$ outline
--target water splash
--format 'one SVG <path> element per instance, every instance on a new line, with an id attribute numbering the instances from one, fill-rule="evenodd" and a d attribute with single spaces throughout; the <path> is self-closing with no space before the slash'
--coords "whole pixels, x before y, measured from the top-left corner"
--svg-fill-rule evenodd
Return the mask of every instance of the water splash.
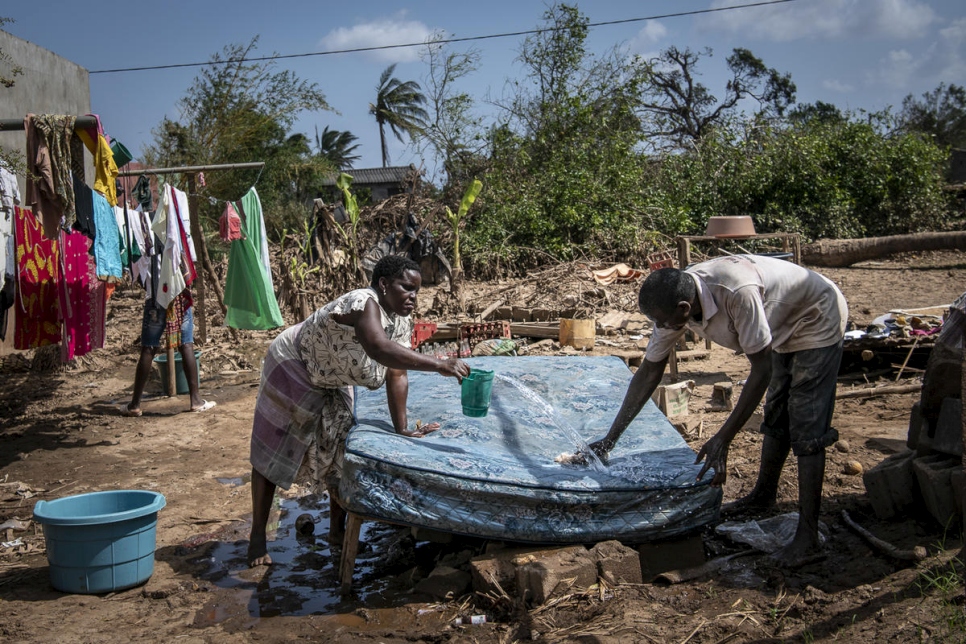
<path id="1" fill-rule="evenodd" d="M 578 453 L 584 456 L 593 468 L 599 473 L 608 473 L 608 468 L 575 429 L 557 413 L 553 407 L 537 393 L 517 379 L 508 375 L 496 373 L 494 377 L 513 386 L 528 400 L 532 403 L 576 444 Z"/>

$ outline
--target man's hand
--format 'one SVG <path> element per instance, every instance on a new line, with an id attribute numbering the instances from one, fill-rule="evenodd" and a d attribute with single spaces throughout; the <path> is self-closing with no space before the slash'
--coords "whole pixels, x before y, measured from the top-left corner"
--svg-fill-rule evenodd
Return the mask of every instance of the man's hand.
<path id="1" fill-rule="evenodd" d="M 470 368 L 468 364 L 460 359 L 451 358 L 442 360 L 437 370 L 440 375 L 451 377 L 455 377 L 460 384 L 463 378 L 470 374 Z"/>
<path id="2" fill-rule="evenodd" d="M 706 461 L 697 476 L 697 480 L 701 480 L 709 469 L 714 468 L 715 475 L 711 482 L 712 486 L 721 487 L 727 480 L 727 459 L 730 441 L 723 437 L 719 432 L 707 441 L 698 453 L 695 464 Z"/>
<path id="3" fill-rule="evenodd" d="M 616 441 L 605 438 L 589 444 L 588 446 L 598 457 L 605 465 L 608 464 L 609 458 L 609 453 Z"/>

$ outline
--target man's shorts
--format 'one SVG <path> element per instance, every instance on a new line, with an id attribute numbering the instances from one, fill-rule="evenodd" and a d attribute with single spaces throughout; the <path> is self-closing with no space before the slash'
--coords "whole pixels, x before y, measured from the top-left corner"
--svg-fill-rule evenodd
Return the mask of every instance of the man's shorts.
<path id="1" fill-rule="evenodd" d="M 836 393 L 836 382 L 843 351 L 843 342 L 832 346 L 789 353 L 772 352 L 772 373 L 765 405 L 761 432 L 783 441 L 789 441 L 793 452 L 797 457 L 819 453 L 838 439 L 838 433 L 831 425 Z"/>
<path id="2" fill-rule="evenodd" d="M 156 348 L 160 346 L 160 341 L 166 329 L 166 309 L 149 300 L 145 300 L 141 337 L 141 346 Z M 193 344 L 193 307 L 189 307 L 185 312 L 181 329 L 181 344 Z"/>

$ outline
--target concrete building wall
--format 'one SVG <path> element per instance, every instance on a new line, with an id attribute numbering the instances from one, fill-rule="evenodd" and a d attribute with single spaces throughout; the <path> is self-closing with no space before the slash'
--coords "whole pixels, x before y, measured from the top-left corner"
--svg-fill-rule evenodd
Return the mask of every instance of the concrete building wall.
<path id="1" fill-rule="evenodd" d="M 0 87 L 0 119 L 22 119 L 27 113 L 42 114 L 70 114 L 78 116 L 91 112 L 89 75 L 86 69 L 41 47 L 0 30 L 0 48 L 9 58 L 11 63 L 22 68 L 23 73 L 15 78 L 15 85 L 10 88 Z M 23 130 L 0 131 L 0 146 L 23 153 L 25 149 L 25 134 Z M 9 314 L 7 338 L 0 345 L 0 356 L 11 351 L 12 347 L 13 316 Z M 91 155 L 85 154 L 85 179 L 93 176 Z M 10 63 L 1 63 L 3 76 L 10 76 Z M 25 188 L 25 176 L 18 178 L 22 195 Z"/>
<path id="2" fill-rule="evenodd" d="M 27 113 L 42 114 L 70 114 L 78 116 L 91 112 L 89 75 L 86 69 L 39 46 L 0 30 L 0 48 L 10 59 L 12 63 L 21 67 L 24 72 L 15 78 L 15 85 L 10 88 L 0 87 L 0 119 L 22 119 Z M 25 145 L 25 136 L 23 131 L 0 132 L 0 146 L 23 152 Z M 9 76 L 9 65 L 4 63 L 3 76 Z M 87 159 L 87 173 L 91 174 L 90 159 Z M 22 191 L 24 178 L 20 177 Z"/>

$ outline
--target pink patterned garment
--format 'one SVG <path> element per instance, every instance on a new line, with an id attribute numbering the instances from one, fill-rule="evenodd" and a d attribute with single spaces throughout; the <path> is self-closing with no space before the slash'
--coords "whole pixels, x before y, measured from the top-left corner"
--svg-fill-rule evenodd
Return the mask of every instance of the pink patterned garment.
<path id="1" fill-rule="evenodd" d="M 89 253 L 91 240 L 80 232 L 62 233 L 63 261 L 62 271 L 63 277 L 59 290 L 59 299 L 63 322 L 63 340 L 61 344 L 61 357 L 64 362 L 84 355 L 95 349 L 102 348 L 104 343 L 106 294 L 105 284 L 96 278 L 94 257 Z"/>
<path id="2" fill-rule="evenodd" d="M 14 336 L 14 347 L 18 350 L 26 350 L 59 343 L 61 337 L 58 300 L 57 294 L 60 268 L 58 245 L 55 241 L 45 238 L 41 223 L 30 210 L 15 207 L 15 232 L 18 285 L 15 298 L 16 314 L 16 324 Z"/>

